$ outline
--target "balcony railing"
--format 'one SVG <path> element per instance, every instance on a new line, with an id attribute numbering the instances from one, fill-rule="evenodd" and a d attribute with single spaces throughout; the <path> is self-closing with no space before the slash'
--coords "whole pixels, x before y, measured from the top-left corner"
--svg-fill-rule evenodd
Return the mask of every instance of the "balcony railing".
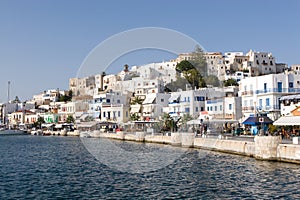
<path id="1" fill-rule="evenodd" d="M 268 106 L 257 106 L 257 110 L 271 111 L 276 110 L 280 110 L 280 106 L 278 105 L 272 105 Z"/>
<path id="2" fill-rule="evenodd" d="M 246 106 L 241 108 L 243 109 L 241 110 L 246 111 L 254 111 L 254 106 L 247 106 L 249 107 Z"/>
<path id="3" fill-rule="evenodd" d="M 243 90 L 242 95 L 253 95 L 253 91 L 244 91 Z"/>
<path id="4" fill-rule="evenodd" d="M 300 88 L 266 88 L 268 89 L 260 90 L 256 90 L 255 93 L 258 94 L 273 93 L 298 93 L 300 92 Z"/>

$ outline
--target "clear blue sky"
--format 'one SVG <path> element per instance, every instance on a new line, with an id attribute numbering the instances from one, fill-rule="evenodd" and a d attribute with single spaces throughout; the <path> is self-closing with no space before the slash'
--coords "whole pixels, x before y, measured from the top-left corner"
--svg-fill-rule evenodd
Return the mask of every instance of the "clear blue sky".
<path id="1" fill-rule="evenodd" d="M 18 96 L 23 101 L 44 90 L 53 88 L 68 89 L 68 79 L 76 76 L 76 72 L 86 56 L 99 43 L 112 35 L 129 29 L 141 27 L 162 27 L 172 29 L 184 33 L 198 41 L 207 51 L 241 51 L 246 52 L 250 49 L 262 51 L 272 52 L 278 62 L 285 62 L 289 64 L 300 64 L 300 1 L 296 0 L 283 1 L 259 0 L 244 1 L 240 0 L 228 0 L 202 1 L 198 0 L 190 1 L 159 0 L 145 1 L 138 0 L 120 1 L 111 0 L 107 1 L 61 0 L 0 0 L 0 103 L 7 100 L 7 82 L 11 80 L 11 98 Z M 143 56 L 130 56 L 122 60 L 130 65 L 147 63 L 153 61 L 159 61 L 161 57 Z"/>

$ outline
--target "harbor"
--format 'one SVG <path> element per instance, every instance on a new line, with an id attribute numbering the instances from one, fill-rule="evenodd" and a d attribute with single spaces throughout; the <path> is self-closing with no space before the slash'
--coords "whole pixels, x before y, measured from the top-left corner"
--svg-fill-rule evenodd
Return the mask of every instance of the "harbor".
<path id="1" fill-rule="evenodd" d="M 129 169 L 121 172 L 100 162 L 86 150 L 79 137 L 45 137 L 27 135 L 29 136 L 0 137 L 0 151 L 2 155 L 0 162 L 1 168 L 1 184 L 0 195 L 1 199 L 47 199 L 57 197 L 68 199 L 128 199 L 132 198 L 141 199 L 182 199 L 186 198 L 195 199 L 232 199 L 236 198 L 271 199 L 275 197 L 285 199 L 299 199 L 299 165 L 289 163 L 260 161 L 249 157 L 222 153 L 193 148 L 187 148 L 184 154 L 165 167 L 146 173 L 128 173 Z M 159 147 L 163 149 L 165 145 L 158 145 L 154 143 L 140 143 L 121 140 L 113 140 L 114 145 L 122 146 L 123 150 L 133 154 L 147 150 L 154 151 Z M 172 150 L 177 151 L 179 147 L 169 145 Z M 110 145 L 112 141 L 104 140 L 104 144 Z M 84 138 L 93 141 L 99 140 L 99 138 Z"/>

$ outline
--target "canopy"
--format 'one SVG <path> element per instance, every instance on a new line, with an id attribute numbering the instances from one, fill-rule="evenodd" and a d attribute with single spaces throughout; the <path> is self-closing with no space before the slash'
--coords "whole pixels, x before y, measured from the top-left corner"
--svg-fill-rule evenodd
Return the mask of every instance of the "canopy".
<path id="1" fill-rule="evenodd" d="M 139 104 L 137 105 L 131 105 L 131 108 L 130 113 L 139 113 L 140 111 L 141 106 Z"/>
<path id="2" fill-rule="evenodd" d="M 152 104 L 154 101 L 156 97 L 156 95 L 147 95 L 146 99 L 143 101 L 143 104 Z"/>
<path id="3" fill-rule="evenodd" d="M 171 96 L 168 101 L 170 102 L 168 103 L 171 103 L 178 102 L 180 97 L 180 94 L 175 94 L 171 95 Z"/>
<path id="4" fill-rule="evenodd" d="M 238 121 L 236 120 L 219 119 L 218 119 L 214 119 L 210 120 L 204 120 L 202 123 L 205 124 L 218 124 L 233 123 L 238 123 Z M 198 125 L 196 124 L 201 124 L 201 120 L 200 122 L 200 119 L 193 119 L 195 120 L 191 120 L 186 123 L 189 125 L 194 125 L 192 124 Z"/>
<path id="5" fill-rule="evenodd" d="M 297 95 L 293 95 L 283 96 L 279 99 L 281 100 L 289 100 L 296 99 L 300 99 L 300 94 L 295 94 Z"/>
<path id="6" fill-rule="evenodd" d="M 287 126 L 300 125 L 300 116 L 285 116 L 281 117 L 273 123 L 273 125 L 280 126 Z"/>
<path id="7" fill-rule="evenodd" d="M 144 106 L 143 109 L 143 113 L 149 113 L 153 112 L 153 110 L 152 105 L 147 105 L 149 106 Z"/>
<path id="8" fill-rule="evenodd" d="M 271 119 L 266 116 L 257 117 L 259 116 L 255 117 L 249 117 L 241 124 L 250 125 L 258 125 L 263 123 L 264 124 L 271 124 L 274 122 Z"/>

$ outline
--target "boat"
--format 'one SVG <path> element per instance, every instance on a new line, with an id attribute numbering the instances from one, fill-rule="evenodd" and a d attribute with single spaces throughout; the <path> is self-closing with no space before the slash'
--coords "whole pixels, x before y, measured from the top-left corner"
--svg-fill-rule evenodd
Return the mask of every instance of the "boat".
<path id="1" fill-rule="evenodd" d="M 80 132 L 80 137 L 90 138 L 91 137 L 89 133 L 87 132 Z"/>
<path id="2" fill-rule="evenodd" d="M 0 132 L 0 136 L 8 136 L 23 135 L 28 135 L 26 132 L 18 130 L 12 130 L 9 129 L 5 130 L 1 130 Z"/>

